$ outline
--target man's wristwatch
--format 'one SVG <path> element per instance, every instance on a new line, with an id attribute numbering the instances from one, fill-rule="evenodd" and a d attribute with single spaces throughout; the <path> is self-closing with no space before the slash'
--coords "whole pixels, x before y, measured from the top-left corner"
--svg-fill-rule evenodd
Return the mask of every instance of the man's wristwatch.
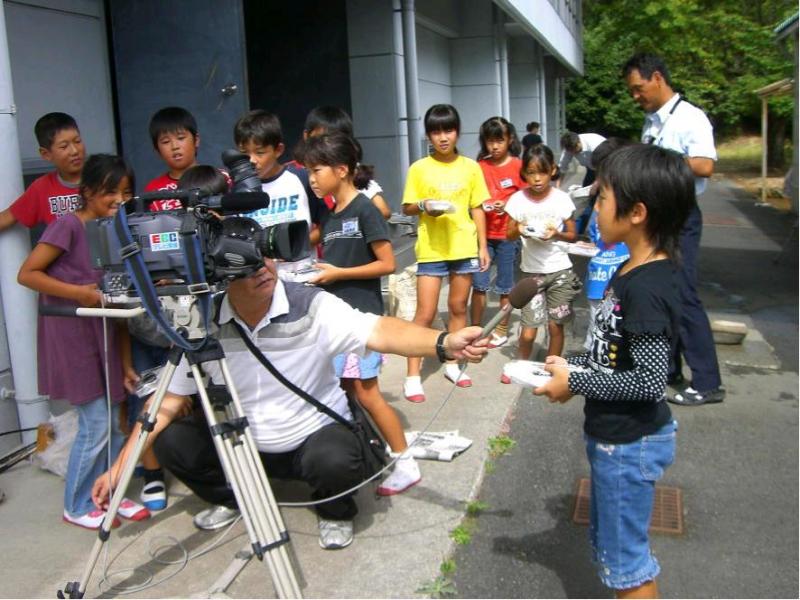
<path id="1" fill-rule="evenodd" d="M 445 346 L 444 341 L 448 334 L 448 331 L 442 331 L 438 337 L 436 343 L 436 354 L 439 361 L 443 363 L 449 360 L 453 359 L 447 355 Z"/>
<path id="2" fill-rule="evenodd" d="M 421 213 L 426 213 L 426 209 L 425 202 L 426 201 L 422 200 L 417 203 L 417 205 L 420 212 Z"/>

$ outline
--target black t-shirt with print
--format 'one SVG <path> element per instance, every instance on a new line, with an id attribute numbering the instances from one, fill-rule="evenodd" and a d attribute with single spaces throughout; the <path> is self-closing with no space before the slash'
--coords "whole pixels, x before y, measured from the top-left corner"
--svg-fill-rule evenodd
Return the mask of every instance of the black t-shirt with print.
<path id="1" fill-rule="evenodd" d="M 381 213 L 365 195 L 359 193 L 342 211 L 331 211 L 323 225 L 322 236 L 324 261 L 342 268 L 361 266 L 375 261 L 376 257 L 370 246 L 372 242 L 389 239 L 388 227 Z M 383 315 L 383 302 L 380 283 L 380 278 L 337 281 L 324 288 L 360 311 Z"/>
<path id="2" fill-rule="evenodd" d="M 635 366 L 630 351 L 630 339 L 635 335 L 642 339 L 665 335 L 669 341 L 670 350 L 674 351 L 678 336 L 680 304 L 674 263 L 667 260 L 659 260 L 636 267 L 623 275 L 615 274 L 598 308 L 592 330 L 592 346 L 585 365 L 596 372 L 607 374 L 630 370 Z M 608 442 L 628 443 L 659 430 L 671 419 L 671 412 L 660 390 L 658 401 L 628 400 L 610 400 L 587 393 L 584 411 L 586 419 L 584 429 L 588 435 Z M 665 357 L 647 354 L 641 360 L 647 368 L 663 365 Z M 667 350 L 662 343 L 662 353 Z"/>

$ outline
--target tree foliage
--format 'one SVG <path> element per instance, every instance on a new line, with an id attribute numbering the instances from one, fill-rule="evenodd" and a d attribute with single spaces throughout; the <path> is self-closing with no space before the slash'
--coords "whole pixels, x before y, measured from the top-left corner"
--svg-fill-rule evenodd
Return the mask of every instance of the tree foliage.
<path id="1" fill-rule="evenodd" d="M 793 58 L 787 46 L 777 43 L 772 30 L 778 23 L 798 9 L 796 2 L 788 0 L 589 0 L 584 3 L 584 77 L 571 80 L 567 88 L 567 118 L 569 128 L 574 131 L 594 131 L 610 135 L 638 137 L 642 122 L 642 111 L 630 98 L 621 75 L 621 67 L 634 52 L 646 51 L 661 54 L 669 67 L 674 88 L 708 114 L 718 133 L 729 134 L 759 122 L 760 100 L 752 91 L 780 79 L 793 76 Z M 791 96 L 770 99 L 770 114 L 787 122 L 793 108 Z"/>

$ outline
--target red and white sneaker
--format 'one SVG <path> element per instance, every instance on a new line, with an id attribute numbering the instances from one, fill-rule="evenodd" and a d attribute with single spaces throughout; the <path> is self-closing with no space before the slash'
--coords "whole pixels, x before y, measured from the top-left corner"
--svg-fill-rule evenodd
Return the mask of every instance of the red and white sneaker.
<path id="1" fill-rule="evenodd" d="M 503 346 L 509 341 L 507 335 L 498 335 L 495 331 L 491 335 L 488 345 L 488 348 L 491 349 Z"/>
<path id="2" fill-rule="evenodd" d="M 63 521 L 67 523 L 88 529 L 94 530 L 99 529 L 106 515 L 106 511 L 97 509 L 80 516 L 75 516 L 71 515 L 65 510 L 63 513 Z M 115 518 L 112 523 L 112 528 L 119 527 L 121 523 L 118 518 Z"/>
<path id="3" fill-rule="evenodd" d="M 151 514 L 149 510 L 144 506 L 124 497 L 118 509 L 118 515 L 126 519 L 134 521 L 139 521 L 150 518 Z"/>
<path id="4" fill-rule="evenodd" d="M 424 390 L 421 383 L 421 376 L 409 376 L 405 378 L 403 389 L 404 397 L 409 401 L 415 403 L 420 403 L 425 401 L 425 397 Z"/>
<path id="5" fill-rule="evenodd" d="M 421 481 L 421 474 L 416 461 L 412 456 L 404 456 L 395 463 L 393 471 L 380 485 L 377 489 L 378 496 L 389 496 L 399 494 L 409 489 Z"/>
<path id="6" fill-rule="evenodd" d="M 461 372 L 460 368 L 457 364 L 451 363 L 446 365 L 445 364 L 444 376 L 458 387 L 464 388 L 472 386 L 472 379 L 465 373 Z"/>
<path id="7" fill-rule="evenodd" d="M 511 384 L 512 382 L 511 378 L 507 375 L 503 373 L 500 378 L 500 382 L 503 384 Z"/>

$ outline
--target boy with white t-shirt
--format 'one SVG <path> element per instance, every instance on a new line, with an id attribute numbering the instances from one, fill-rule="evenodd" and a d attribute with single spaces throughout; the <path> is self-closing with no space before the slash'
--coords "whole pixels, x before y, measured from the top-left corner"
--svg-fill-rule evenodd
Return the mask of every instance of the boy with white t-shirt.
<path id="1" fill-rule="evenodd" d="M 285 165 L 278 162 L 285 149 L 279 117 L 262 110 L 252 110 L 239 119 L 234 128 L 234 140 L 239 151 L 248 155 L 262 183 L 262 190 L 270 196 L 269 206 L 243 215 L 254 219 L 262 228 L 304 219 L 309 225 L 309 240 L 312 247 L 320 241 L 320 227 L 328 212 L 327 207 L 311 190 L 306 169 L 293 163 Z M 296 280 L 296 273 L 309 267 L 313 261 L 310 257 L 299 261 L 278 263 L 278 274 L 283 280 Z"/>
<path id="2" fill-rule="evenodd" d="M 576 238 L 574 221 L 571 217 L 576 208 L 568 194 L 551 186 L 551 179 L 558 172 L 552 152 L 545 145 L 530 147 L 524 154 L 522 174 L 530 186 L 513 194 L 505 205 L 505 212 L 510 217 L 507 232 L 509 239 L 522 239 L 522 252 L 521 269 L 524 276 L 535 278 L 539 293 L 521 310 L 522 326 L 519 340 L 518 359 L 529 360 L 538 327 L 547 323 L 549 335 L 548 355 L 560 355 L 564 345 L 563 325 L 572 315 L 572 301 L 581 288 L 581 282 L 572 270 L 572 263 L 565 249 L 557 241 L 572 242 Z M 511 383 L 505 375 L 500 379 L 504 383 Z"/>

